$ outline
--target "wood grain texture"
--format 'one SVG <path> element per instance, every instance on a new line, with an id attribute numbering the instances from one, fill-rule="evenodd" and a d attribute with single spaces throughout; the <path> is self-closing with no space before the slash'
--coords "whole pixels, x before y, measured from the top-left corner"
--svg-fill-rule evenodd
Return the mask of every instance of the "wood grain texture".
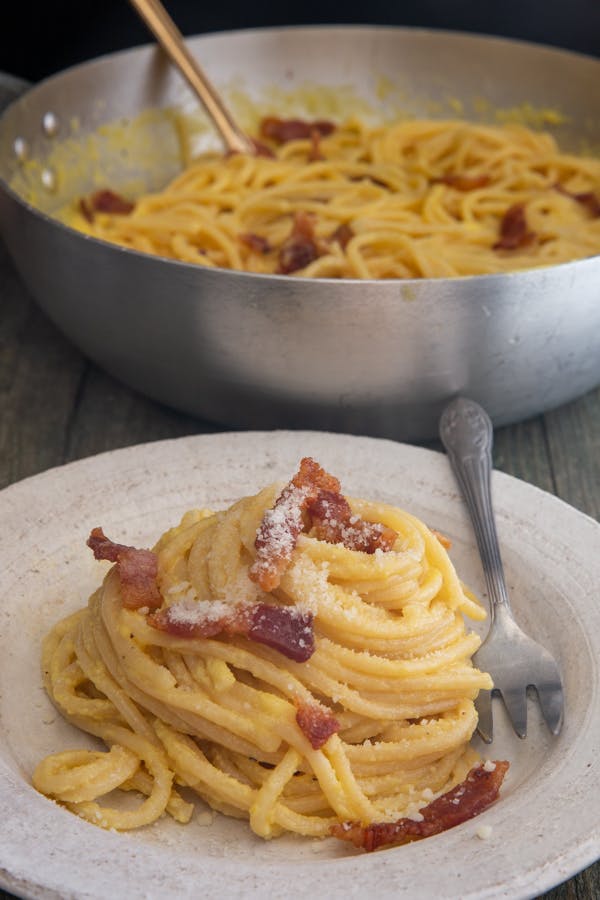
<path id="1" fill-rule="evenodd" d="M 548 449 L 553 468 L 555 484 L 555 493 L 567 502 L 596 519 L 600 521 L 600 389 L 587 394 L 579 400 L 549 414 L 545 417 L 548 440 Z"/>
<path id="2" fill-rule="evenodd" d="M 206 433 L 223 429 L 219 426 L 197 420 L 158 404 L 130 390 L 88 362 L 83 373 L 77 398 L 69 424 L 65 442 L 65 461 L 71 461 L 97 453 L 144 442 L 180 437 L 201 432 Z"/>
<path id="3" fill-rule="evenodd" d="M 129 445 L 192 434 L 218 431 L 224 428 L 178 413 L 137 394 L 91 364 L 63 337 L 30 300 L 0 246 L 0 488 L 21 479 L 69 461 Z M 600 519 L 600 390 L 593 391 L 573 404 L 521 424 L 496 430 L 494 459 L 496 467 L 551 492 L 590 515 Z M 542 896 L 549 900 L 594 900 L 600 896 L 600 862 Z M 7 900 L 13 896 L 0 890 L 0 898 Z"/>

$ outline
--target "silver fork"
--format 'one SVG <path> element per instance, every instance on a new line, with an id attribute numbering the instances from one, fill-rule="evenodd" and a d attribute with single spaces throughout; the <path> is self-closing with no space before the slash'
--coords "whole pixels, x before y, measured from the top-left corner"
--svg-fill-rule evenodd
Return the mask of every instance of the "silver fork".
<path id="1" fill-rule="evenodd" d="M 544 718 L 551 732 L 556 735 L 562 727 L 564 702 L 561 675 L 556 661 L 547 650 L 524 633 L 516 623 L 510 605 L 500 553 L 492 506 L 490 480 L 492 462 L 493 426 L 486 412 L 474 401 L 461 397 L 447 404 L 440 419 L 440 435 L 470 515 L 476 537 L 490 600 L 490 628 L 486 639 L 475 655 L 474 661 L 481 670 L 489 672 L 494 682 L 493 691 L 480 691 L 476 704 L 479 717 L 478 730 L 485 743 L 491 743 L 493 738 L 492 695 L 501 695 L 516 734 L 525 739 L 527 731 L 527 688 L 535 688 Z"/>

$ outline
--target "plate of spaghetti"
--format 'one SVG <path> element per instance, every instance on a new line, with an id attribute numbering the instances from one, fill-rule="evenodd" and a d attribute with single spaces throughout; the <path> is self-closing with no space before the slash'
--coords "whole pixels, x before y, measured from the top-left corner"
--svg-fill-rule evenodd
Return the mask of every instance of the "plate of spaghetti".
<path id="1" fill-rule="evenodd" d="M 528 741 L 520 742 L 497 709 L 497 734 L 491 749 L 477 742 L 473 699 L 492 682 L 471 660 L 485 630 L 486 601 L 474 540 L 444 457 L 431 451 L 381 440 L 311 432 L 261 432 L 192 437 L 115 451 L 44 473 L 1 492 L 2 601 L 0 788 L 2 885 L 28 896 L 194 896 L 200 883 L 211 897 L 307 894 L 325 884 L 334 898 L 367 886 L 387 897 L 525 897 L 550 887 L 594 860 L 597 850 L 597 772 L 591 764 L 600 747 L 598 716 L 599 613 L 591 600 L 598 581 L 600 526 L 560 501 L 508 476 L 495 473 L 499 529 L 515 612 L 524 626 L 560 658 L 566 683 L 567 717 L 561 736 L 550 736 L 532 704 Z"/>

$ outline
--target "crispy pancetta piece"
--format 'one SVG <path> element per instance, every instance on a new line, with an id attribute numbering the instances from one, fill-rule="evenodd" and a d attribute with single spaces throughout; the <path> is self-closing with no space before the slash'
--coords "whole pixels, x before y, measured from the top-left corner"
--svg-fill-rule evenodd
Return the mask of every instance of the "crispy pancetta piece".
<path id="1" fill-rule="evenodd" d="M 440 183 L 452 187 L 461 192 L 467 192 L 488 186 L 492 179 L 487 175 L 470 176 L 463 174 L 453 173 L 449 173 L 433 179 L 433 183 Z"/>
<path id="2" fill-rule="evenodd" d="M 266 511 L 257 532 L 255 543 L 256 557 L 249 570 L 249 577 L 265 591 L 270 592 L 278 586 L 282 575 L 289 564 L 299 536 L 304 528 L 303 514 L 309 502 L 317 496 L 320 490 L 330 490 L 339 492 L 340 486 L 339 481 L 328 473 L 309 456 L 301 460 L 300 469 L 282 491 L 272 508 Z"/>
<path id="3" fill-rule="evenodd" d="M 313 129 L 310 134 L 311 146 L 307 158 L 309 162 L 314 162 L 321 161 L 325 158 L 321 150 L 321 134 L 318 129 Z"/>
<path id="4" fill-rule="evenodd" d="M 569 191 L 560 184 L 556 184 L 555 189 L 560 193 L 571 198 L 585 208 L 592 218 L 600 218 L 600 197 L 592 191 L 575 193 Z"/>
<path id="5" fill-rule="evenodd" d="M 397 532 L 380 523 L 371 523 L 352 513 L 351 507 L 345 497 L 338 492 L 321 490 L 315 499 L 310 501 L 307 507 L 317 539 L 334 544 L 340 543 L 349 549 L 372 554 L 378 549 L 389 551 L 393 546 L 398 536 Z"/>
<path id="6" fill-rule="evenodd" d="M 575 200 L 586 209 L 592 218 L 600 218 L 600 199 L 597 194 L 590 192 L 582 192 L 572 195 Z"/>
<path id="7" fill-rule="evenodd" d="M 123 607 L 137 609 L 144 607 L 155 609 L 161 606 L 163 601 L 156 582 L 158 566 L 156 554 L 149 550 L 136 548 L 116 543 L 105 536 L 101 527 L 93 529 L 86 543 L 92 550 L 97 560 L 107 560 L 115 563 L 120 582 Z"/>
<path id="8" fill-rule="evenodd" d="M 504 215 L 500 225 L 500 233 L 499 238 L 493 246 L 493 250 L 513 250 L 522 248 L 531 244 L 537 239 L 536 233 L 529 230 L 526 218 L 524 205 L 520 202 L 511 206 Z"/>
<path id="9" fill-rule="evenodd" d="M 315 647 L 313 624 L 313 616 L 311 612 L 303 612 L 294 607 L 280 606 L 273 606 L 266 604 L 257 604 L 253 610 L 249 627 L 247 633 L 249 639 L 273 648 L 292 660 L 299 662 L 305 662 L 313 655 Z"/>
<path id="10" fill-rule="evenodd" d="M 260 124 L 260 136 L 279 144 L 286 143 L 293 140 L 310 139 L 315 132 L 320 138 L 332 134 L 336 126 L 332 122 L 324 120 L 307 121 L 299 119 L 283 119 L 276 117 L 265 117 Z"/>
<path id="11" fill-rule="evenodd" d="M 294 220 L 290 234 L 282 244 L 279 251 L 277 274 L 287 274 L 305 268 L 322 254 L 320 245 L 315 235 L 312 217 L 307 212 L 299 211 L 294 214 Z"/>
<path id="12" fill-rule="evenodd" d="M 296 722 L 315 750 L 320 749 L 327 741 L 331 735 L 339 731 L 340 725 L 331 712 L 316 704 L 304 703 L 297 703 Z"/>
<path id="13" fill-rule="evenodd" d="M 331 827 L 331 834 L 369 852 L 377 849 L 382 846 L 403 844 L 410 840 L 427 837 L 441 832 L 467 821 L 485 810 L 496 800 L 505 775 L 509 767 L 509 763 L 504 761 L 482 764 L 471 769 L 464 781 L 420 810 L 419 815 L 414 818 L 403 818 L 391 823 L 375 823 L 365 826 L 355 822 L 336 824 Z"/>
<path id="14" fill-rule="evenodd" d="M 355 235 L 350 225 L 346 223 L 342 223 L 334 230 L 329 239 L 332 242 L 337 242 L 344 251 L 351 238 Z"/>
<path id="15" fill-rule="evenodd" d="M 109 189 L 103 189 L 96 192 L 89 197 L 88 201 L 93 211 L 113 214 L 126 215 L 133 211 L 135 204 L 117 193 Z"/>
<path id="16" fill-rule="evenodd" d="M 273 606 L 264 603 L 231 605 L 221 601 L 183 601 L 153 612 L 147 618 L 148 624 L 159 630 L 177 637 L 192 638 L 211 638 L 220 634 L 233 635 L 238 634 L 258 643 L 271 647 L 296 662 L 304 662 L 311 657 L 315 649 L 312 613 L 303 613 L 294 607 Z"/>
<path id="17" fill-rule="evenodd" d="M 82 197 L 79 201 L 78 206 L 81 215 L 85 218 L 88 223 L 92 224 L 94 220 L 94 213 L 91 205 L 86 198 Z"/>
<path id="18" fill-rule="evenodd" d="M 149 614 L 146 622 L 156 629 L 176 637 L 191 638 L 209 638 L 222 634 L 238 634 L 247 632 L 249 617 L 240 606 L 219 601 L 180 601 Z"/>
<path id="19" fill-rule="evenodd" d="M 94 220 L 96 212 L 123 215 L 129 214 L 135 208 L 135 204 L 110 189 L 103 189 L 97 191 L 88 197 L 82 197 L 79 201 L 79 210 L 83 217 L 91 224 Z"/>
<path id="20" fill-rule="evenodd" d="M 238 239 L 245 245 L 255 253 L 264 255 L 268 253 L 272 248 L 267 238 L 253 233 L 243 233 L 238 235 Z"/>
<path id="21" fill-rule="evenodd" d="M 260 141 L 256 139 L 251 139 L 257 156 L 261 157 L 270 158 L 276 158 L 276 154 L 267 145 Z"/>
<path id="22" fill-rule="evenodd" d="M 353 514 L 350 505 L 340 492 L 340 484 L 337 478 L 328 474 L 312 458 L 303 458 L 299 471 L 279 495 L 273 508 L 266 511 L 260 524 L 255 542 L 256 557 L 249 570 L 249 577 L 267 592 L 274 590 L 279 584 L 282 575 L 290 562 L 300 534 L 311 525 L 314 529 L 316 538 L 334 544 L 342 543 L 349 549 L 372 554 L 379 549 L 386 551 L 391 550 L 398 536 L 394 530 L 380 523 L 368 522 Z"/>
<path id="23" fill-rule="evenodd" d="M 451 549 L 452 543 L 451 539 L 442 533 L 435 529 L 430 529 L 432 533 L 437 539 L 442 546 L 447 550 Z"/>

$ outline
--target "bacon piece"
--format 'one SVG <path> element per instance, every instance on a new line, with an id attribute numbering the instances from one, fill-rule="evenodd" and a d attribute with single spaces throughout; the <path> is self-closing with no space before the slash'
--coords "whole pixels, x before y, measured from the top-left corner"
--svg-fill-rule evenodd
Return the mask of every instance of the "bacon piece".
<path id="1" fill-rule="evenodd" d="M 267 238 L 253 233 L 246 233 L 238 235 L 238 239 L 247 246 L 254 252 L 260 254 L 267 254 L 272 248 Z"/>
<path id="2" fill-rule="evenodd" d="M 282 607 L 261 603 L 251 605 L 243 604 L 230 605 L 222 601 L 182 601 L 150 614 L 147 619 L 148 624 L 160 631 L 182 638 L 209 638 L 222 634 L 231 635 L 240 634 L 255 642 L 271 647 L 296 662 L 304 662 L 311 657 L 315 649 L 312 613 L 304 613 L 293 607 Z"/>
<path id="3" fill-rule="evenodd" d="M 480 765 L 471 769 L 464 781 L 420 810 L 421 822 L 406 818 L 390 823 L 375 823 L 365 826 L 357 822 L 334 824 L 330 830 L 331 834 L 369 852 L 385 845 L 402 844 L 411 839 L 427 837 L 449 829 L 470 819 L 482 812 L 496 800 L 502 783 L 509 766 L 508 761 L 494 761 L 493 768 Z"/>
<path id="4" fill-rule="evenodd" d="M 256 155 L 261 157 L 270 158 L 275 158 L 275 153 L 266 145 L 262 142 L 256 139 L 251 139 L 255 149 Z"/>
<path id="5" fill-rule="evenodd" d="M 279 252 L 277 273 L 282 274 L 287 274 L 304 268 L 320 256 L 320 248 L 316 240 L 312 218 L 306 212 L 300 211 L 295 213 L 292 230 L 289 236 L 283 243 Z"/>
<path id="6" fill-rule="evenodd" d="M 322 490 L 315 499 L 310 501 L 307 506 L 317 538 L 332 544 L 342 543 L 347 549 L 373 554 L 378 549 L 389 551 L 393 546 L 398 536 L 396 531 L 380 523 L 367 522 L 353 513 L 347 500 L 338 492 Z"/>
<path id="7" fill-rule="evenodd" d="M 79 210 L 81 214 L 86 220 L 88 223 L 92 224 L 94 220 L 94 215 L 93 210 L 90 205 L 86 198 L 81 197 L 79 201 Z"/>
<path id="8" fill-rule="evenodd" d="M 441 183 L 454 188 L 461 192 L 467 192 L 481 188 L 490 184 L 491 180 L 490 176 L 484 175 L 474 176 L 470 176 L 462 174 L 453 173 L 449 173 L 433 179 L 432 184 Z"/>
<path id="9" fill-rule="evenodd" d="M 120 582 L 122 602 L 123 606 L 130 609 L 138 609 L 143 607 L 156 608 L 162 606 L 162 598 L 156 582 L 158 563 L 156 554 L 149 550 L 136 548 L 116 543 L 105 536 L 102 528 L 93 528 L 86 543 L 93 551 L 96 560 L 107 560 L 115 563 Z"/>
<path id="10" fill-rule="evenodd" d="M 293 607 L 272 606 L 267 604 L 256 604 L 252 612 L 250 625 L 247 634 L 248 638 L 277 650 L 287 657 L 298 662 L 304 662 L 310 658 L 314 652 L 315 647 L 314 643 L 313 616 L 311 612 L 304 613 Z"/>
<path id="11" fill-rule="evenodd" d="M 555 188 L 558 192 L 573 199 L 585 208 L 592 218 L 600 218 L 600 198 L 593 191 L 574 193 L 569 191 L 558 183 Z"/>
<path id="12" fill-rule="evenodd" d="M 529 245 L 536 240 L 536 234 L 528 229 L 525 213 L 525 209 L 523 204 L 518 203 L 510 207 L 504 215 L 500 225 L 500 236 L 498 241 L 493 245 L 493 249 L 498 250 L 502 249 L 507 250 L 512 250 L 521 248 Z"/>
<path id="13" fill-rule="evenodd" d="M 308 499 L 313 496 L 317 496 L 320 491 L 325 490 L 335 492 L 339 492 L 341 486 L 339 480 L 334 476 L 326 472 L 315 460 L 310 457 L 304 457 L 301 461 L 299 470 L 292 480 L 293 484 L 303 489 L 307 492 Z"/>
<path id="14" fill-rule="evenodd" d="M 104 533 L 102 527 L 95 527 L 91 532 L 86 544 L 93 552 L 95 560 L 105 560 L 115 562 L 118 560 L 119 554 L 134 548 L 111 541 Z"/>
<path id="15" fill-rule="evenodd" d="M 321 134 L 317 129 L 313 129 L 310 134 L 311 144 L 311 148 L 308 154 L 308 161 L 312 162 L 321 161 L 325 158 L 322 153 L 320 146 Z"/>
<path id="16" fill-rule="evenodd" d="M 298 119 L 283 119 L 275 117 L 265 117 L 260 124 L 260 137 L 282 144 L 293 140 L 310 139 L 314 131 L 321 137 L 330 135 L 337 128 L 332 122 L 324 120 L 307 121 Z"/>
<path id="17" fill-rule="evenodd" d="M 343 250 L 345 250 L 348 243 L 354 235 L 354 233 L 350 225 L 346 223 L 342 223 L 334 230 L 329 239 L 331 241 L 337 241 Z"/>
<path id="18" fill-rule="evenodd" d="M 152 613 L 147 617 L 148 624 L 159 630 L 177 637 L 192 638 L 210 638 L 222 633 L 231 634 L 246 634 L 250 619 L 250 610 L 241 605 L 230 605 L 222 601 L 178 601 L 169 606 Z"/>
<path id="19" fill-rule="evenodd" d="M 446 550 L 449 550 L 452 546 L 452 540 L 442 533 L 434 529 L 430 529 L 432 533 Z"/>
<path id="20" fill-rule="evenodd" d="M 249 570 L 249 577 L 267 592 L 274 590 L 279 584 L 281 576 L 289 564 L 299 536 L 304 527 L 303 513 L 308 503 L 317 496 L 320 490 L 325 489 L 340 492 L 340 483 L 336 478 L 330 475 L 310 457 L 302 458 L 298 471 L 282 491 L 272 508 L 264 513 L 255 541 L 256 557 Z"/>
<path id="21" fill-rule="evenodd" d="M 191 615 L 189 619 L 181 615 L 180 605 L 176 603 L 168 607 L 156 611 L 147 616 L 146 621 L 151 627 L 177 637 L 190 638 L 210 638 L 225 631 L 229 619 L 208 618 L 201 620 L 195 620 Z"/>
<path id="22" fill-rule="evenodd" d="M 104 189 L 96 192 L 89 197 L 89 202 L 93 211 L 115 214 L 128 214 L 134 209 L 135 204 L 118 194 L 108 189 Z"/>
<path id="23" fill-rule="evenodd" d="M 331 735 L 339 731 L 340 725 L 332 713 L 320 706 L 307 703 L 299 703 L 297 707 L 296 722 L 315 750 L 320 749 L 327 741 Z"/>
<path id="24" fill-rule="evenodd" d="M 576 201 L 586 209 L 592 218 L 600 218 L 600 199 L 594 192 L 581 192 L 573 195 L 573 197 Z"/>
<path id="25" fill-rule="evenodd" d="M 392 549 L 398 534 L 383 524 L 367 522 L 354 515 L 347 501 L 340 493 L 340 484 L 337 478 L 328 474 L 312 458 L 303 458 L 298 472 L 278 497 L 273 508 L 265 512 L 255 539 L 256 557 L 249 571 L 249 577 L 265 591 L 272 591 L 279 585 L 281 577 L 290 562 L 300 534 L 305 528 L 304 512 L 308 513 L 318 539 L 333 543 L 342 543 L 350 549 L 373 554 L 378 548 L 385 551 Z"/>

